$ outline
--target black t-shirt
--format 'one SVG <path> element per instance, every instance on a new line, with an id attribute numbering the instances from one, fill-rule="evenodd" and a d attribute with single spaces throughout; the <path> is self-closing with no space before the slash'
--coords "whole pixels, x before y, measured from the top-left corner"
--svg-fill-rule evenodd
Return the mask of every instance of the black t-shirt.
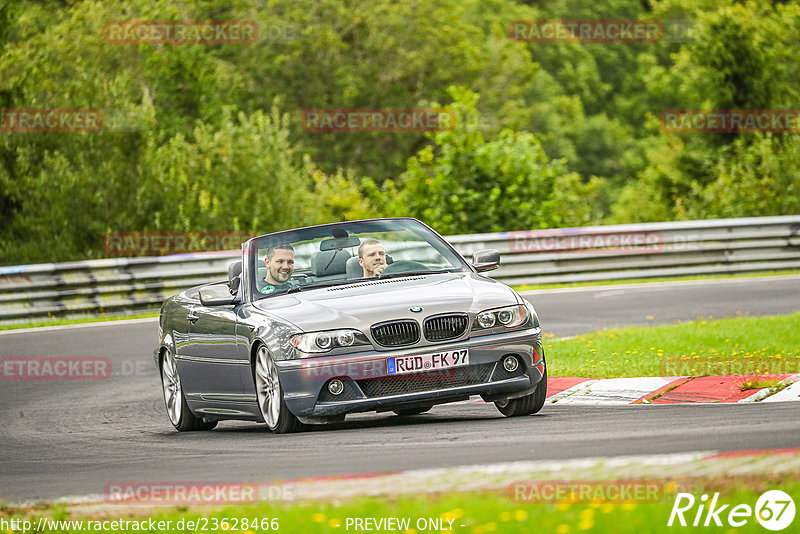
<path id="1" fill-rule="evenodd" d="M 261 286 L 260 291 L 263 294 L 268 295 L 278 293 L 283 293 L 296 286 L 290 281 L 285 282 L 287 283 L 281 284 L 274 284 L 267 282 L 266 279 L 261 281 L 264 285 Z"/>

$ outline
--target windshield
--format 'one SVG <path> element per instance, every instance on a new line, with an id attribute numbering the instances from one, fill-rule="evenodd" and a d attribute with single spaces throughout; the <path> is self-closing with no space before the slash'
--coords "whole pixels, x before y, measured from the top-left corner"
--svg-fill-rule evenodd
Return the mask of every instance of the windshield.
<path id="1" fill-rule="evenodd" d="M 440 236 L 416 220 L 410 219 L 390 219 L 341 223 L 288 231 L 256 238 L 249 244 L 251 267 L 250 283 L 256 299 L 321 287 L 359 282 L 367 279 L 419 275 L 441 272 L 470 271 L 465 262 Z"/>

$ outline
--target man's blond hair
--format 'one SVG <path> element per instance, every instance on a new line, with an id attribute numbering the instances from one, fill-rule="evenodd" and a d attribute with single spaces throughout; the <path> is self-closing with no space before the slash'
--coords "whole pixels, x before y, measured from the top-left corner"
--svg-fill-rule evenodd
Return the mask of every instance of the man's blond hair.
<path id="1" fill-rule="evenodd" d="M 363 251 L 364 247 L 371 245 L 381 245 L 380 241 L 376 239 L 367 239 L 363 241 L 362 241 L 358 249 L 358 257 L 363 259 Z"/>

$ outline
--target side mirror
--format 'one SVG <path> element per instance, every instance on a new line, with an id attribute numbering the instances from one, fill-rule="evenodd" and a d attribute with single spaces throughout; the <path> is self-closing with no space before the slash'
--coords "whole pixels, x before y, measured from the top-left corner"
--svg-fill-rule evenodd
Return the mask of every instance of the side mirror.
<path id="1" fill-rule="evenodd" d="M 476 251 L 473 255 L 472 262 L 474 268 L 479 272 L 491 271 L 498 268 L 500 264 L 500 254 L 498 250 L 494 249 Z"/>
<path id="2" fill-rule="evenodd" d="M 231 295 L 227 282 L 223 282 L 210 285 L 204 286 L 199 289 L 199 293 L 200 301 L 203 306 L 215 306 L 232 305 L 238 303 L 238 297 Z"/>

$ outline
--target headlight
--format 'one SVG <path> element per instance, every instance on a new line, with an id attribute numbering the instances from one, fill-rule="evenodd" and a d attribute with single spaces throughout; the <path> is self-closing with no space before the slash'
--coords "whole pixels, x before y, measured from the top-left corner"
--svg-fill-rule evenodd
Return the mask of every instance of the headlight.
<path id="1" fill-rule="evenodd" d="M 516 305 L 507 307 L 483 311 L 477 315 L 473 329 L 486 329 L 501 325 L 507 328 L 512 328 L 520 326 L 526 323 L 531 315 L 528 308 L 524 305 Z"/>
<path id="2" fill-rule="evenodd" d="M 344 330 L 339 332 L 336 337 L 336 341 L 339 346 L 343 347 L 352 346 L 355 340 L 355 335 L 354 331 L 350 330 Z"/>
<path id="3" fill-rule="evenodd" d="M 538 317 L 533 305 L 529 301 L 525 301 L 525 305 L 531 318 L 531 326 L 535 328 L 540 328 L 540 323 Z"/>
<path id="4" fill-rule="evenodd" d="M 505 309 L 507 310 L 502 310 L 496 313 L 498 321 L 505 326 L 510 325 L 513 321 L 515 317 L 513 311 Z"/>
<path id="5" fill-rule="evenodd" d="M 332 347 L 333 342 L 333 338 L 329 333 L 323 332 L 316 334 L 315 339 L 315 345 L 320 349 L 326 351 Z"/>
<path id="6" fill-rule="evenodd" d="M 357 330 L 346 329 L 339 330 L 327 331 L 295 335 L 291 339 L 291 343 L 299 352 L 308 354 L 328 352 L 333 349 L 339 347 L 348 347 L 358 345 L 369 345 L 369 341 L 364 334 Z"/>
<path id="7" fill-rule="evenodd" d="M 490 328 L 495 325 L 496 317 L 494 312 L 483 312 L 477 315 L 477 322 L 481 328 Z"/>

